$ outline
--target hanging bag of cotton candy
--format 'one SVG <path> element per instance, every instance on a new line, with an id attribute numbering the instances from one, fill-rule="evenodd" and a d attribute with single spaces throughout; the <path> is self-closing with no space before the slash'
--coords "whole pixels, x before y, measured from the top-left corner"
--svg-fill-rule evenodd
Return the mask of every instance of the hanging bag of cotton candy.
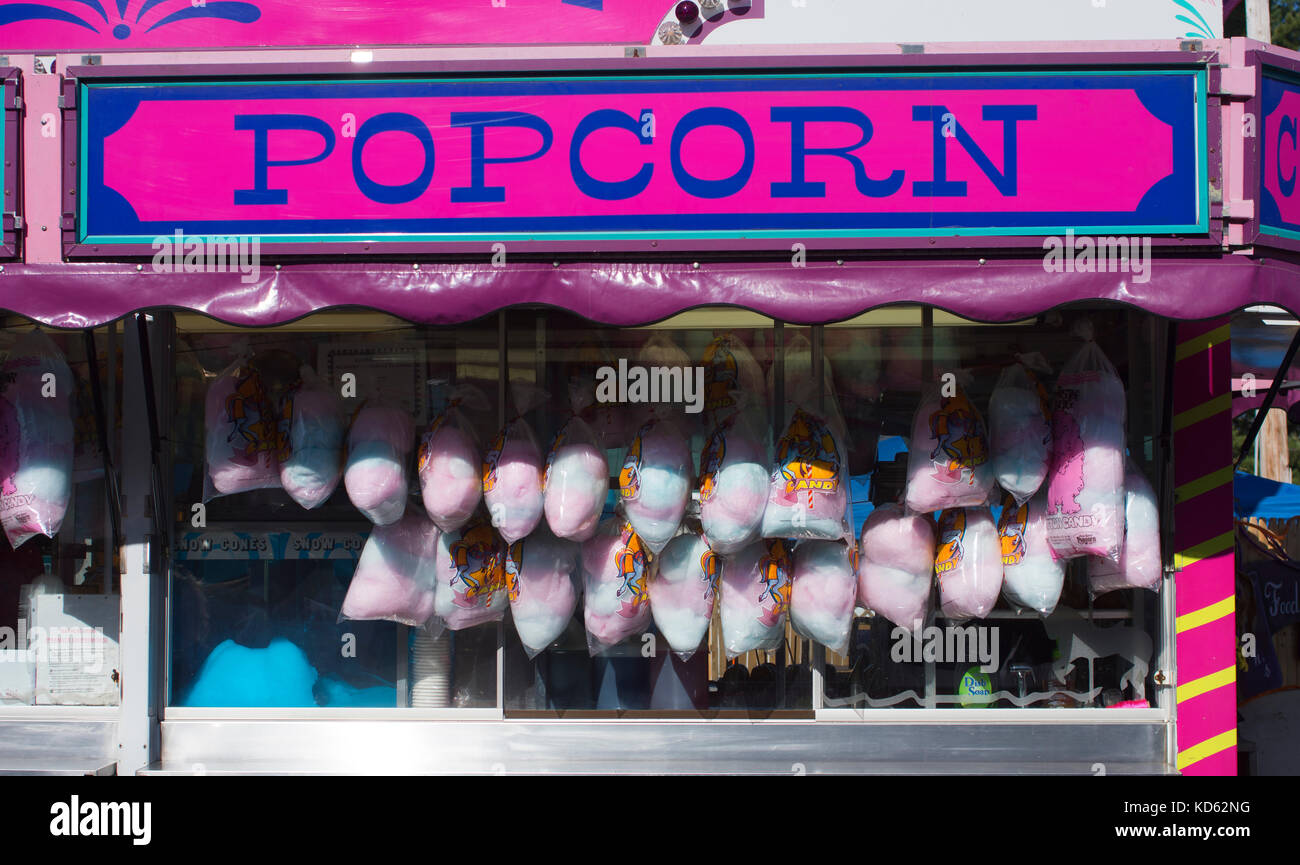
<path id="1" fill-rule="evenodd" d="M 657 557 L 654 572 L 649 583 L 650 606 L 655 625 L 677 655 L 684 660 L 689 659 L 705 639 L 712 619 L 717 595 L 717 585 L 723 561 L 698 531 L 689 530 L 674 537 Z"/>
<path id="2" fill-rule="evenodd" d="M 489 408 L 487 398 L 478 389 L 468 385 L 461 385 L 452 391 L 446 407 L 434 418 L 421 438 L 417 463 L 417 471 L 423 504 L 430 517 L 441 531 L 453 531 L 465 525 L 478 507 L 483 495 L 480 451 L 475 433 L 466 411 L 486 412 Z"/>
<path id="3" fill-rule="evenodd" d="M 615 517 L 602 521 L 594 536 L 583 542 L 581 554 L 584 583 L 584 622 L 588 639 L 589 654 L 594 656 L 632 636 L 643 633 L 651 621 L 651 605 L 648 591 L 653 557 L 625 518 Z"/>
<path id="4" fill-rule="evenodd" d="M 544 513 L 543 483 L 545 470 L 543 454 L 534 430 L 524 417 L 550 398 L 543 389 L 520 383 L 511 383 L 515 416 L 503 426 L 485 452 L 481 470 L 483 498 L 494 527 L 507 544 L 512 544 L 530 535 L 541 523 Z"/>
<path id="5" fill-rule="evenodd" d="M 1051 614 L 1057 605 L 1064 583 L 1066 563 L 1057 557 L 1047 539 L 1046 508 L 1046 490 L 1020 503 L 1013 493 L 1005 492 L 998 524 L 998 531 L 1003 573 L 1002 594 L 1011 605 L 1020 610 L 1033 610 L 1045 617 Z"/>
<path id="6" fill-rule="evenodd" d="M 253 365 L 250 354 L 244 353 L 209 384 L 205 400 L 206 458 L 207 474 L 204 497 L 205 502 L 216 496 L 282 486 L 276 455 L 282 448 L 280 416 L 268 395 L 261 374 Z"/>
<path id="7" fill-rule="evenodd" d="M 390 525 L 400 519 L 405 511 L 409 491 L 408 468 L 414 437 L 414 426 L 410 414 L 398 407 L 378 402 L 367 402 L 359 409 L 352 422 L 348 439 L 348 454 L 344 477 L 344 485 L 351 503 L 376 526 Z"/>
<path id="8" fill-rule="evenodd" d="M 558 432 L 550 447 L 543 477 L 543 508 L 549 527 L 557 537 L 581 542 L 590 539 L 595 533 L 609 493 L 609 467 L 606 455 L 589 426 L 581 418 L 571 417 Z"/>
<path id="9" fill-rule="evenodd" d="M 53 538 L 61 528 L 71 500 L 75 434 L 73 415 L 75 382 L 62 353 L 48 336 L 36 329 L 16 339 L 3 367 L 3 380 L 8 382 L 0 399 L 0 521 L 13 549 L 38 534 Z"/>
<path id="10" fill-rule="evenodd" d="M 951 508 L 940 513 L 938 525 L 938 539 L 934 567 L 939 589 L 941 615 L 952 622 L 984 618 L 993 610 L 1002 587 L 1003 572 L 997 528 L 989 508 Z"/>
<path id="11" fill-rule="evenodd" d="M 449 532 L 441 532 L 438 540 L 435 597 L 435 615 L 439 624 L 450 630 L 456 631 L 503 619 L 509 605 L 505 565 L 505 549 L 485 515 L 480 512 L 460 529 Z"/>
<path id="12" fill-rule="evenodd" d="M 1059 557 L 1066 559 L 1092 555 L 1118 560 L 1123 533 L 1125 427 L 1126 405 L 1124 387 L 1110 361 L 1093 340 L 1091 323 L 1082 320 L 1075 331 L 1086 341 L 1064 367 L 1058 380 L 1053 405 L 1053 462 L 1048 481 L 1048 540 Z"/>
<path id="13" fill-rule="evenodd" d="M 544 524 L 533 533 L 508 545 L 504 562 L 508 597 L 514 626 L 529 658 L 533 658 L 560 637 L 572 618 L 582 589 L 579 544 L 556 538 Z"/>
<path id="14" fill-rule="evenodd" d="M 755 650 L 769 651 L 780 647 L 784 641 L 786 617 L 789 609 L 791 586 L 791 561 L 786 541 L 779 539 L 763 539 L 747 546 L 735 554 L 725 557 L 722 570 L 720 618 L 726 655 L 730 658 Z"/>
<path id="15" fill-rule="evenodd" d="M 300 378 L 284 398 L 281 411 L 283 450 L 279 460 L 280 484 L 294 501 L 309 510 L 320 506 L 333 494 L 342 477 L 344 443 L 346 430 L 344 412 L 337 394 L 322 381 L 311 367 L 305 365 L 300 368 Z"/>
<path id="16" fill-rule="evenodd" d="M 1159 591 L 1163 570 L 1158 503 L 1153 488 L 1137 465 L 1130 457 L 1125 475 L 1125 522 L 1126 530 L 1118 562 L 1096 556 L 1088 558 L 1088 573 L 1090 594 L 1094 597 L 1113 590 L 1135 588 Z"/>
<path id="17" fill-rule="evenodd" d="M 637 432 L 627 450 L 619 476 L 620 502 L 637 535 L 653 554 L 658 554 L 677 532 L 691 500 L 692 474 L 690 443 L 676 420 L 651 414 Z"/>
<path id="18" fill-rule="evenodd" d="M 735 333 L 725 333 L 713 339 L 706 347 L 701 360 L 704 373 L 704 409 L 705 419 L 710 428 L 716 428 L 748 403 L 761 408 L 767 401 L 767 386 L 762 369 L 750 350 Z"/>
<path id="19" fill-rule="evenodd" d="M 823 418 L 799 408 L 794 413 L 777 445 L 775 463 L 768 480 L 768 492 L 761 533 L 764 538 L 819 539 L 834 540 L 851 536 L 849 504 L 842 439 Z"/>
<path id="20" fill-rule="evenodd" d="M 386 620 L 417 627 L 427 622 L 435 612 L 436 570 L 439 532 L 436 526 L 416 508 L 412 507 L 395 524 L 373 527 L 364 546 L 341 609 L 340 620 Z"/>
<path id="21" fill-rule="evenodd" d="M 952 508 L 977 507 L 987 504 L 993 487 L 993 472 L 989 460 L 989 443 L 983 418 L 968 397 L 961 379 L 968 378 L 965 374 L 945 373 L 936 384 L 927 387 L 913 419 L 911 438 L 909 444 L 908 470 L 905 503 L 911 511 L 929 513 Z"/>
<path id="22" fill-rule="evenodd" d="M 989 399 L 989 440 L 993 473 L 998 484 L 1020 504 L 1029 500 L 1043 484 L 1051 467 L 1052 441 L 1050 399 L 1039 375 L 1050 375 L 1051 370 L 1042 354 L 1017 355 L 1018 362 L 1004 368 Z"/>
<path id="23" fill-rule="evenodd" d="M 923 628 L 929 616 L 932 596 L 936 545 L 934 520 L 927 514 L 908 514 L 900 505 L 891 503 L 877 506 L 864 522 L 859 545 L 858 572 L 858 599 L 863 606 L 909 632 L 916 633 Z"/>
<path id="24" fill-rule="evenodd" d="M 767 503 L 771 457 L 767 430 L 751 402 L 748 409 L 743 404 L 714 428 L 701 453 L 699 479 L 699 512 L 703 534 L 714 551 L 721 554 L 732 553 L 760 538 Z"/>
<path id="25" fill-rule="evenodd" d="M 843 655 L 848 649 L 858 586 L 851 551 L 844 541 L 799 541 L 792 556 L 792 583 L 790 601 L 790 619 L 795 632 Z"/>

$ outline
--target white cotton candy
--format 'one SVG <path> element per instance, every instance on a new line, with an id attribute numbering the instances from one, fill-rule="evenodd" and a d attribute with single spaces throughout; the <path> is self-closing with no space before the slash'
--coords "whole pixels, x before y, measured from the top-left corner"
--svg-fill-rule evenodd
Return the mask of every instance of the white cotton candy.
<path id="1" fill-rule="evenodd" d="M 1037 377 L 1020 362 L 1004 369 L 990 397 L 989 406 L 989 435 L 992 467 L 997 483 L 1019 503 L 1026 501 L 1036 493 L 1046 480 L 1051 464 L 1052 443 L 1050 402 L 1047 392 Z"/>
<path id="2" fill-rule="evenodd" d="M 343 451 L 346 429 L 342 411 L 334 391 L 325 386 L 309 367 L 303 367 L 301 381 L 285 401 L 281 419 L 287 426 L 287 452 L 279 462 L 280 484 L 293 500 L 306 509 L 313 509 L 327 501 L 339 484 L 343 470 Z"/>
<path id="3" fill-rule="evenodd" d="M 745 412 L 734 412 L 715 428 L 702 451 L 700 459 L 700 518 L 703 532 L 713 550 L 721 554 L 732 553 L 759 538 L 767 501 L 769 478 L 769 459 L 755 424 Z"/>
<path id="4" fill-rule="evenodd" d="M 1044 616 L 1050 615 L 1057 605 L 1064 584 L 1066 561 L 1057 558 L 1047 540 L 1045 493 L 1041 493 L 1022 503 L 1018 503 L 1009 491 L 1004 497 L 998 527 L 1001 557 L 1003 566 L 1003 594 L 1013 606 L 1038 612 Z"/>
<path id="5" fill-rule="evenodd" d="M 914 416 L 909 450 L 906 504 L 911 511 L 929 513 L 951 508 L 983 506 L 987 503 L 993 484 L 993 473 L 988 461 L 988 440 L 983 420 L 962 389 L 954 384 L 953 396 L 943 396 L 940 387 L 928 388 Z"/>
<path id="6" fill-rule="evenodd" d="M 459 630 L 502 619 L 508 604 L 503 548 L 488 522 L 477 518 L 459 530 L 441 533 L 438 540 L 435 614 L 449 630 Z"/>
<path id="7" fill-rule="evenodd" d="M 582 544 L 581 560 L 584 573 L 584 622 L 588 636 L 589 653 L 593 656 L 633 635 L 643 633 L 651 619 L 648 586 L 650 574 L 650 555 L 628 522 L 620 519 L 607 519 L 601 523 L 594 535 Z"/>
<path id="8" fill-rule="evenodd" d="M 559 638 L 572 618 L 581 589 L 579 565 L 580 548 L 577 544 L 554 537 L 544 525 L 531 535 L 516 541 L 507 548 L 505 564 L 507 588 L 514 626 L 529 656 L 533 657 Z"/>
<path id="9" fill-rule="evenodd" d="M 634 529 L 650 551 L 658 554 L 676 533 L 690 501 L 691 483 L 691 458 L 689 442 L 675 423 L 652 418 L 640 428 L 628 449 L 620 475 L 620 498 L 625 512 Z"/>
<path id="10" fill-rule="evenodd" d="M 407 464 L 414 439 L 414 428 L 410 416 L 399 408 L 380 405 L 367 405 L 360 410 L 353 422 L 349 434 L 348 455 L 344 478 L 344 485 L 351 503 L 376 526 L 390 525 L 400 519 L 405 511 L 408 493 Z"/>

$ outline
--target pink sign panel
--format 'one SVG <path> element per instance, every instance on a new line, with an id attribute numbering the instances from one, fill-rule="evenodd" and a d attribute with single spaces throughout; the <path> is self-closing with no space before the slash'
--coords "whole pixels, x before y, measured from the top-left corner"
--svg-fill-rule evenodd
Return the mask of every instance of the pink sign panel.
<path id="1" fill-rule="evenodd" d="M 1042 235 L 1075 232 L 1185 233 L 1205 230 L 1203 126 L 1196 72 L 1114 74 L 727 76 L 295 82 L 83 83 L 79 242 L 135 245 L 175 232 L 255 236 L 292 243 L 360 242 L 538 241 L 630 237 L 715 238 L 885 237 L 943 235 Z"/>
<path id="2" fill-rule="evenodd" d="M 277 0 L 0 0 L 0 44 L 8 51 L 143 50 L 271 46 L 503 44 L 588 44 L 611 43 L 648 44 L 674 5 L 666 0 L 437 0 L 428 3 L 405 0 L 364 0 L 348 3 Z M 758 16 L 762 11 L 747 4 L 726 9 L 722 17 Z"/>

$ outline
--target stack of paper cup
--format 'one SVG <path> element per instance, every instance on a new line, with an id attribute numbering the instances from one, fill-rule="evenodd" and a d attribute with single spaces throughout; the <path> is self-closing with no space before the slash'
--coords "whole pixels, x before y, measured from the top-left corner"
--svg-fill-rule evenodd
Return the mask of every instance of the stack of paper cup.
<path id="1" fill-rule="evenodd" d="M 451 663 L 449 643 L 449 635 L 445 632 L 435 640 L 425 628 L 416 629 L 410 652 L 410 667 L 411 689 L 410 706 L 428 708 L 447 708 L 451 706 Z"/>

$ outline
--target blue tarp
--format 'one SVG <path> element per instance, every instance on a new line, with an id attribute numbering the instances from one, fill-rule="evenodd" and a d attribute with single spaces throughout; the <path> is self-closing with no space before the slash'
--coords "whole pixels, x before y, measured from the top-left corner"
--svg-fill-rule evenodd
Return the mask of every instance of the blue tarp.
<path id="1" fill-rule="evenodd" d="M 1286 519 L 1300 516 L 1300 486 L 1275 481 L 1238 471 L 1234 476 L 1234 513 L 1237 518 Z"/>

